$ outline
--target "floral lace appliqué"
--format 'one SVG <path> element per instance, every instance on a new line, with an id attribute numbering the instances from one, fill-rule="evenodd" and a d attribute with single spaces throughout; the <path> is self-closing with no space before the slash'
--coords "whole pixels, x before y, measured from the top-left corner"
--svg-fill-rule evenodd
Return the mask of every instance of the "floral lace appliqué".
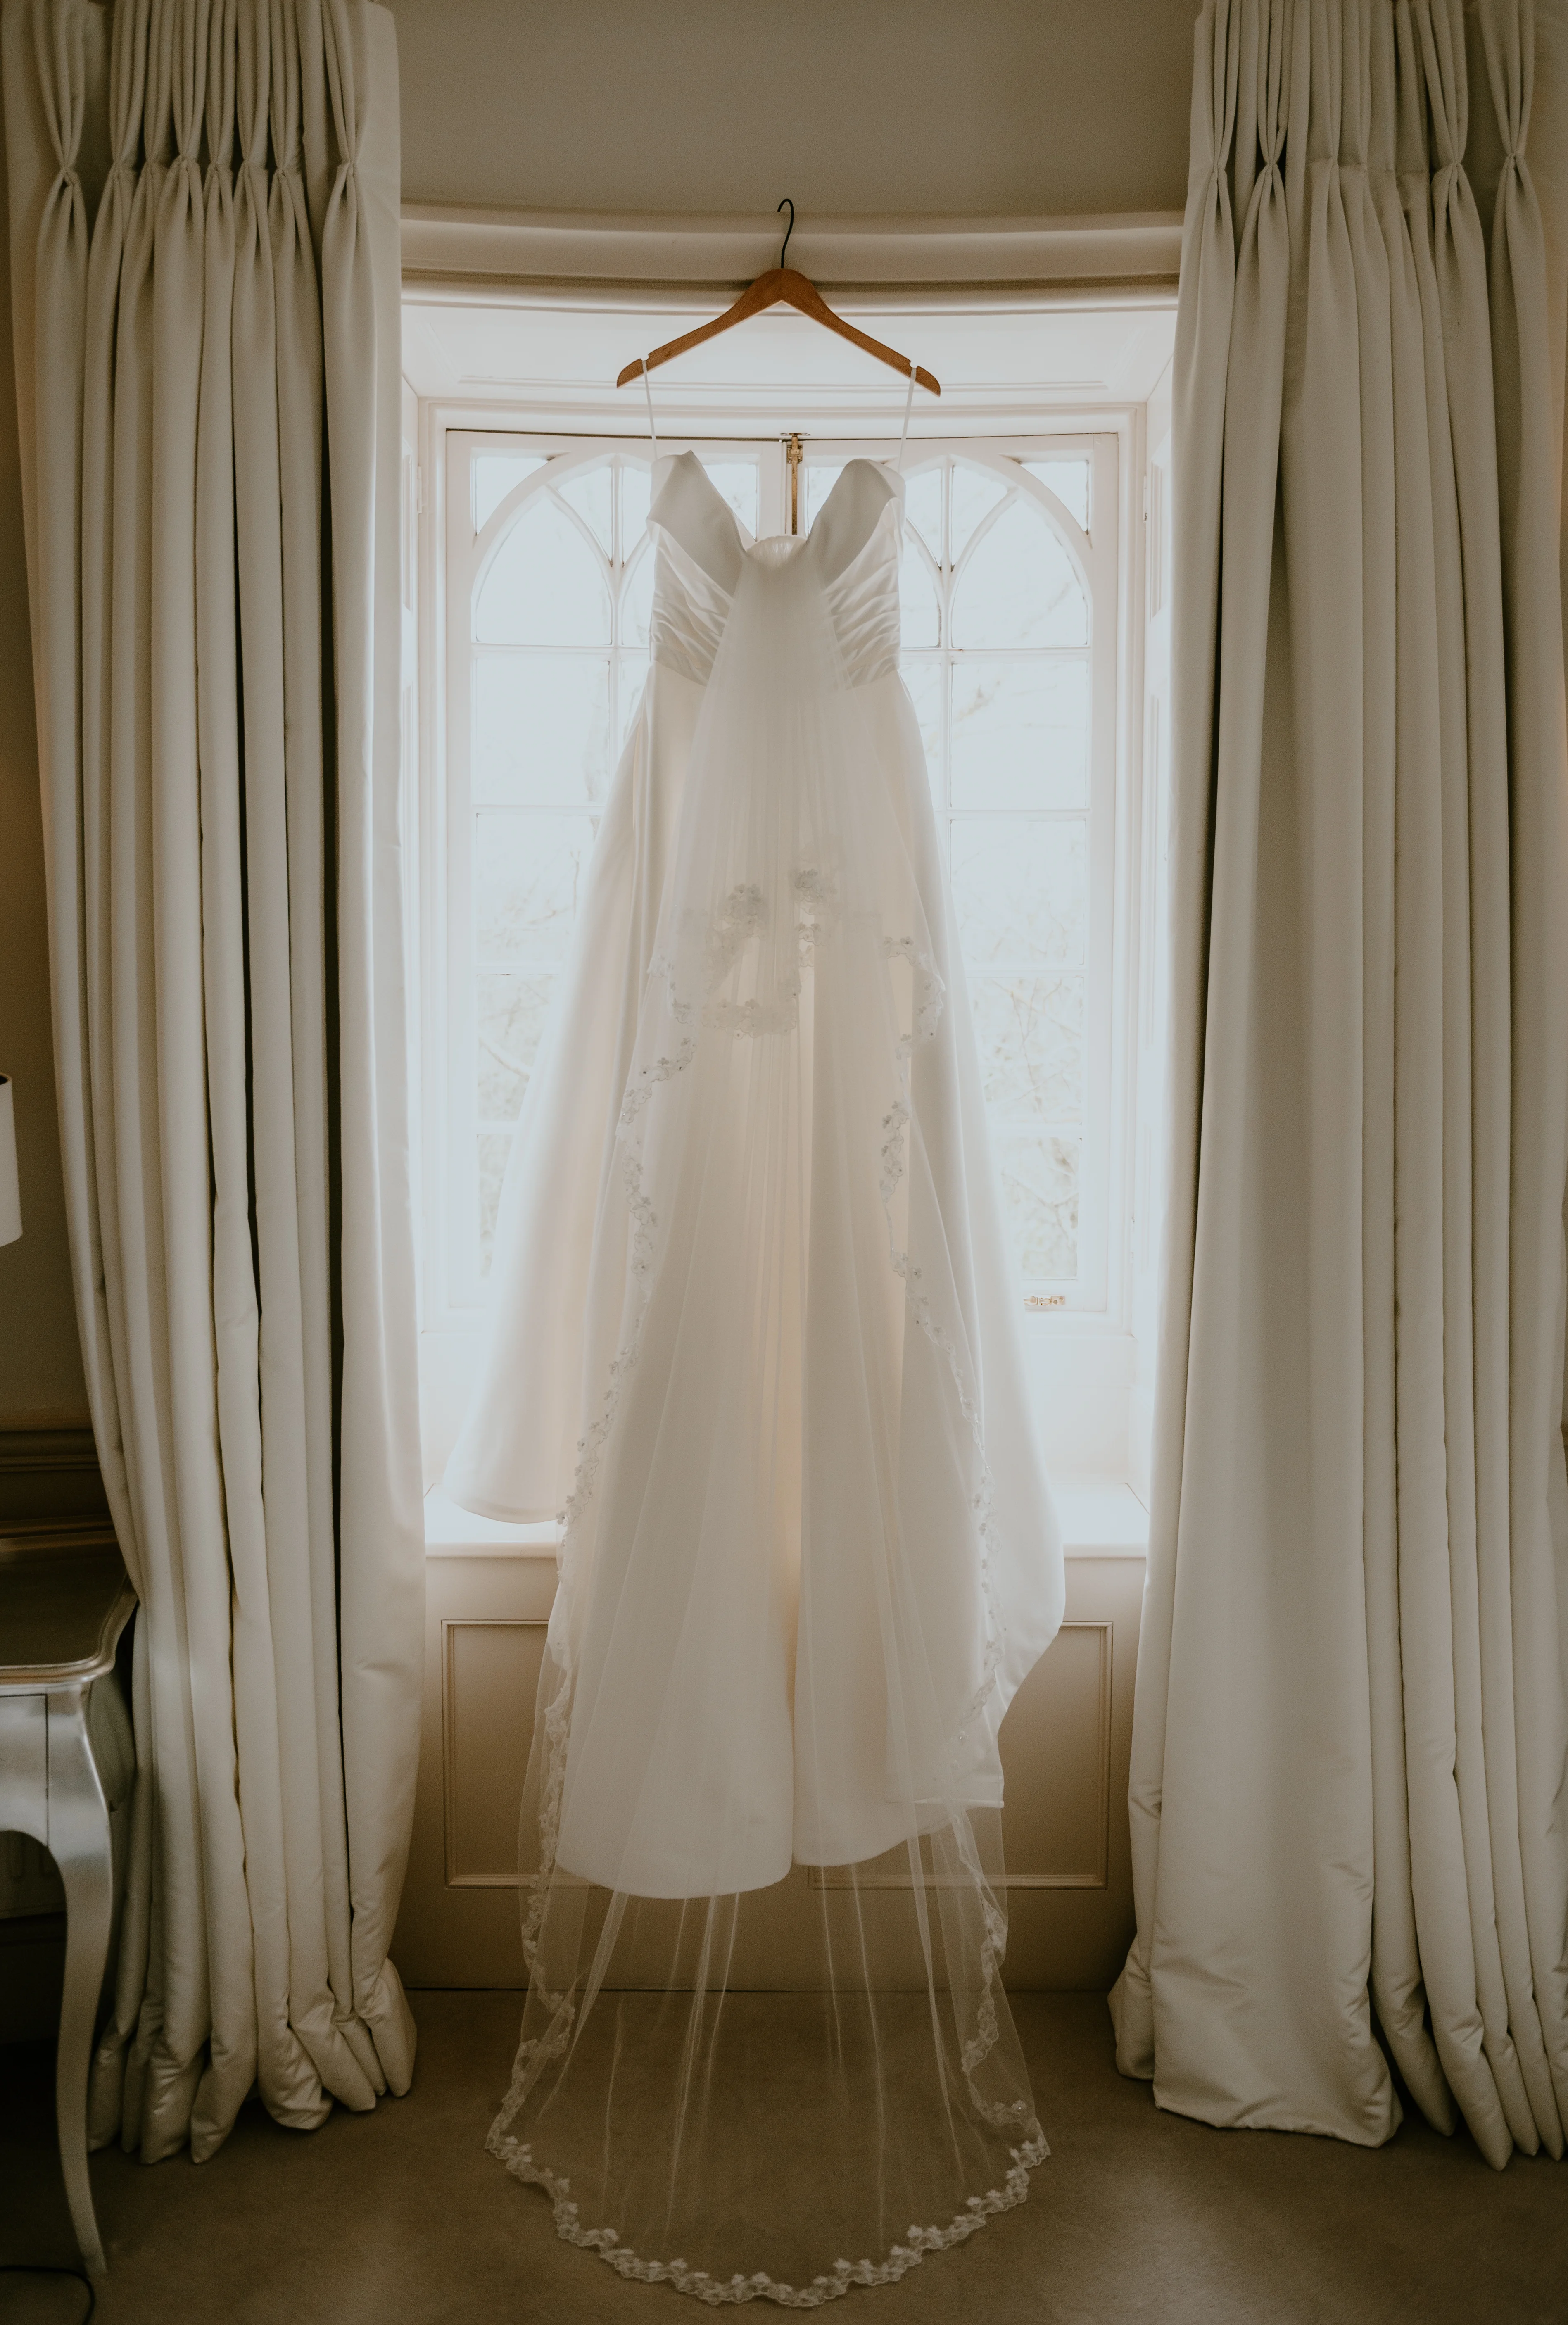
<path id="1" fill-rule="evenodd" d="M 711 2306 L 738 2305 L 764 2298 L 785 2308 L 810 2310 L 843 2296 L 855 2285 L 872 2286 L 895 2283 L 927 2255 L 960 2245 L 985 2226 L 988 2218 L 1026 2200 L 1030 2173 L 1050 2153 L 1039 2128 L 1010 2152 L 1011 2167 L 1002 2186 L 969 2199 L 966 2209 L 944 2227 L 911 2225 L 905 2241 L 893 2245 L 880 2262 L 838 2260 L 830 2270 L 797 2287 L 759 2273 L 720 2279 L 678 2258 L 666 2262 L 645 2259 L 622 2246 L 615 2230 L 583 2227 L 567 2180 L 559 2178 L 533 2158 L 531 2147 L 502 2134 L 505 2113 L 491 2132 L 486 2146 L 519 2181 L 541 2187 L 550 2198 L 556 2231 L 562 2240 L 593 2252 L 626 2279 L 669 2285 Z"/>

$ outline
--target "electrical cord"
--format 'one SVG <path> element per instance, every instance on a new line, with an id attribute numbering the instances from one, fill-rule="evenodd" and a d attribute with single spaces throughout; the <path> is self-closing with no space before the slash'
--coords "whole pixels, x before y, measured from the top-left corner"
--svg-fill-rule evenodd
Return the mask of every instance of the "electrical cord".
<path id="1" fill-rule="evenodd" d="M 88 2304 L 79 2321 L 79 2325 L 88 2325 L 96 2311 L 96 2291 L 89 2277 L 81 2270 L 74 2267 L 39 2264 L 13 2263 L 0 2265 L 0 2274 L 17 2274 L 41 2277 L 60 2276 L 73 2278 L 83 2285 L 88 2294 Z"/>

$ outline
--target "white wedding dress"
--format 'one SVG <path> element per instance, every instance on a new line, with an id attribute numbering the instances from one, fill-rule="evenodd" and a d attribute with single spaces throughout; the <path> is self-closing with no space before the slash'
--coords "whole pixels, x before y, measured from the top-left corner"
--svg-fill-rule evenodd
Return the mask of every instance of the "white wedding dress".
<path id="1" fill-rule="evenodd" d="M 719 2302 L 764 2297 L 803 2307 L 895 2275 L 1019 2199 L 1044 2147 L 1002 1987 L 999 1721 L 1062 1616 L 1062 1552 L 1029 1413 L 1020 1319 L 987 1138 L 979 1069 L 919 733 L 897 667 L 901 480 L 880 463 L 850 461 L 807 537 L 750 541 L 692 454 L 656 462 L 651 518 L 657 548 L 651 673 L 597 839 L 565 981 L 529 1088 L 502 1198 L 491 1347 L 446 1483 L 459 1503 L 496 1517 L 562 1516 L 561 1556 L 524 1806 L 524 1943 L 530 1978 L 521 2049 L 491 2148 L 552 2198 L 558 2229 L 621 2269 Z"/>

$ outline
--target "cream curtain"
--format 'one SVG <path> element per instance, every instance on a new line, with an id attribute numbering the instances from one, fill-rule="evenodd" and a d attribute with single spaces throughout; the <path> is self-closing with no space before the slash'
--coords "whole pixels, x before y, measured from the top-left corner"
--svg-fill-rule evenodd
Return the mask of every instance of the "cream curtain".
<path id="1" fill-rule="evenodd" d="M 398 104 L 392 19 L 358 0 L 5 0 L 3 48 L 16 355 L 46 838 L 57 1070 L 79 1319 L 98 1451 L 138 1596 L 134 1707 L 140 1774 L 115 2013 L 96 2056 L 91 2130 L 156 2160 L 189 2139 L 198 2159 L 221 2143 L 253 2085 L 279 2121 L 305 2127 L 409 2083 L 414 2031 L 388 1950 L 413 1815 L 422 1593 L 400 929 L 397 799 Z"/>
<path id="2" fill-rule="evenodd" d="M 1530 159 L 1539 146 L 1559 196 L 1568 112 L 1562 0 L 1206 0 L 1199 23 L 1176 370 L 1174 1105 L 1155 1491 L 1131 1783 L 1138 1936 L 1112 2001 L 1123 2071 L 1152 2077 L 1158 2103 L 1205 2120 L 1384 2141 L 1401 2119 L 1388 2059 L 1433 2125 L 1464 2119 L 1494 2165 L 1517 2147 L 1562 2154 L 1568 2105 L 1568 1498 L 1563 1472 L 1564 1191 L 1568 1182 L 1568 778 L 1561 592 L 1564 219 L 1543 213 Z"/>

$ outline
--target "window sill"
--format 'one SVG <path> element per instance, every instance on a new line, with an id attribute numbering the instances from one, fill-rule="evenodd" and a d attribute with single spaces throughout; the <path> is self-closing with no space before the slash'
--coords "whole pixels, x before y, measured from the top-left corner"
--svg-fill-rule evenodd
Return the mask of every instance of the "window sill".
<path id="1" fill-rule="evenodd" d="M 1069 1557 L 1144 1558 L 1147 1551 L 1148 1514 L 1127 1483 L 1100 1476 L 1072 1475 L 1053 1479 L 1053 1490 L 1062 1529 L 1064 1552 Z M 424 1497 L 426 1559 L 483 1558 L 554 1560 L 560 1532 L 554 1524 L 511 1524 L 475 1515 L 458 1506 L 437 1483 Z"/>
<path id="2" fill-rule="evenodd" d="M 555 1560 L 560 1529 L 552 1520 L 530 1524 L 511 1524 L 475 1514 L 455 1503 L 439 1482 L 429 1487 L 424 1500 L 426 1559 L 463 1557 L 533 1558 Z"/>

